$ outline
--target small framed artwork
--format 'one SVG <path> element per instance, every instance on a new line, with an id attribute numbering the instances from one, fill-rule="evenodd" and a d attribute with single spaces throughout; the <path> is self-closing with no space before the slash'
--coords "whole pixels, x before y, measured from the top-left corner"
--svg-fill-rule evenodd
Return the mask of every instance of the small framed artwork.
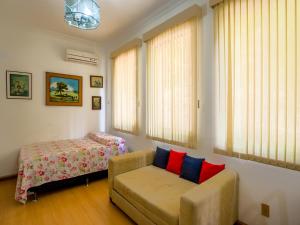
<path id="1" fill-rule="evenodd" d="M 90 78 L 90 87 L 95 88 L 103 88 L 103 76 L 97 76 L 91 75 Z"/>
<path id="2" fill-rule="evenodd" d="M 6 71 L 6 85 L 7 99 L 20 99 L 31 100 L 32 98 L 32 74 L 30 73 L 24 72 L 10 71 Z"/>
<path id="3" fill-rule="evenodd" d="M 69 75 L 63 74 L 46 72 L 46 105 L 55 106 L 82 106 L 82 76 Z"/>
<path id="4" fill-rule="evenodd" d="M 101 110 L 101 96 L 92 96 L 92 110 Z"/>

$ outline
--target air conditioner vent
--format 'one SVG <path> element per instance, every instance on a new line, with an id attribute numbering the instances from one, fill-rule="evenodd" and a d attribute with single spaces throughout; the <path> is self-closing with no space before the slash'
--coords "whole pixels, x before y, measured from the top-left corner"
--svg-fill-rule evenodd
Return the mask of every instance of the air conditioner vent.
<path id="1" fill-rule="evenodd" d="M 66 52 L 66 60 L 69 61 L 85 63 L 90 64 L 97 65 L 99 60 L 99 59 L 95 54 L 91 53 L 85 52 L 69 49 L 67 49 Z"/>

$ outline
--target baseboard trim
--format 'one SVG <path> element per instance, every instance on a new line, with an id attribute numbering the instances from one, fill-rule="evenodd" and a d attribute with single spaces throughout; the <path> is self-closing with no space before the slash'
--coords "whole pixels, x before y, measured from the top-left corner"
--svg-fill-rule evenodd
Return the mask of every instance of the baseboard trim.
<path id="1" fill-rule="evenodd" d="M 18 177 L 17 176 L 17 174 L 12 174 L 14 175 L 8 175 L 0 177 L 0 181 L 6 180 L 14 178 Z"/>

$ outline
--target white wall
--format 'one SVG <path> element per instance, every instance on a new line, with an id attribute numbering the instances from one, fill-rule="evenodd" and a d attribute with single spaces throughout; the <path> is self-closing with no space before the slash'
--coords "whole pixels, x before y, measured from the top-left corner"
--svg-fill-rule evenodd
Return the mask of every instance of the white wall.
<path id="1" fill-rule="evenodd" d="M 202 29 L 201 33 L 202 43 L 200 50 L 202 57 L 201 75 L 199 79 L 199 96 L 201 103 L 201 108 L 199 112 L 198 137 L 199 145 L 196 150 L 189 150 L 178 147 L 175 149 L 186 150 L 191 154 L 197 156 L 204 156 L 210 161 L 218 163 L 225 162 L 227 167 L 232 168 L 238 172 L 240 177 L 239 204 L 239 219 L 244 222 L 250 225 L 300 225 L 300 172 L 284 169 L 249 161 L 213 154 L 214 124 L 213 119 L 214 103 L 213 105 L 214 94 L 213 61 L 213 17 L 211 8 L 209 8 L 206 0 L 187 0 L 180 3 L 172 8 L 156 13 L 124 34 L 120 35 L 109 43 L 107 53 L 108 54 L 119 46 L 133 38 L 140 37 L 146 31 L 170 17 L 193 3 L 197 3 L 203 5 L 204 13 L 201 23 Z M 140 134 L 136 136 L 110 131 L 120 136 L 125 137 L 131 150 L 139 150 L 158 145 L 166 145 L 164 144 L 151 141 L 145 138 L 145 72 L 145 45 L 142 46 L 141 53 L 139 83 L 139 102 L 140 100 L 139 114 Z M 111 109 L 110 105 L 111 97 L 111 63 L 107 60 L 107 71 L 108 79 L 107 100 L 108 104 L 107 111 L 107 129 L 111 129 Z M 270 218 L 265 218 L 260 215 L 260 203 L 266 203 L 270 205 Z"/>
<path id="2" fill-rule="evenodd" d="M 35 142 L 82 137 L 91 131 L 105 130 L 105 103 L 101 111 L 91 111 L 91 96 L 96 95 L 101 95 L 105 100 L 105 93 L 104 89 L 98 89 L 90 88 L 89 79 L 89 75 L 101 75 L 105 76 L 105 62 L 97 66 L 68 62 L 64 61 L 65 49 L 70 48 L 102 54 L 99 45 L 95 43 L 70 37 L 65 35 L 39 29 L 20 24 L 14 22 L 10 23 L 7 20 L 0 24 L 1 29 L 0 34 L 0 177 L 16 174 L 17 168 L 17 159 L 20 147 L 23 145 Z M 83 76 L 83 107 L 71 107 L 45 106 L 45 72 L 53 72 Z M 18 100 L 6 99 L 6 70 L 22 71 L 32 73 L 32 100 Z"/>

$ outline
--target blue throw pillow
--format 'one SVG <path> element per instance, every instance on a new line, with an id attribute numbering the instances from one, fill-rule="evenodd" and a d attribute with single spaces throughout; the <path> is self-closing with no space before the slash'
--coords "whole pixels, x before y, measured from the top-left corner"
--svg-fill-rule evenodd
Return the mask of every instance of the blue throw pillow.
<path id="1" fill-rule="evenodd" d="M 180 177 L 193 182 L 198 183 L 199 179 L 200 172 L 202 165 L 202 161 L 203 163 L 204 159 L 194 158 L 190 156 L 186 155 L 184 159 L 181 172 Z"/>
<path id="2" fill-rule="evenodd" d="M 170 152 L 169 151 L 159 147 L 158 146 L 156 152 L 155 157 L 153 163 L 154 166 L 162 168 L 162 169 L 166 169 L 168 162 Z"/>

